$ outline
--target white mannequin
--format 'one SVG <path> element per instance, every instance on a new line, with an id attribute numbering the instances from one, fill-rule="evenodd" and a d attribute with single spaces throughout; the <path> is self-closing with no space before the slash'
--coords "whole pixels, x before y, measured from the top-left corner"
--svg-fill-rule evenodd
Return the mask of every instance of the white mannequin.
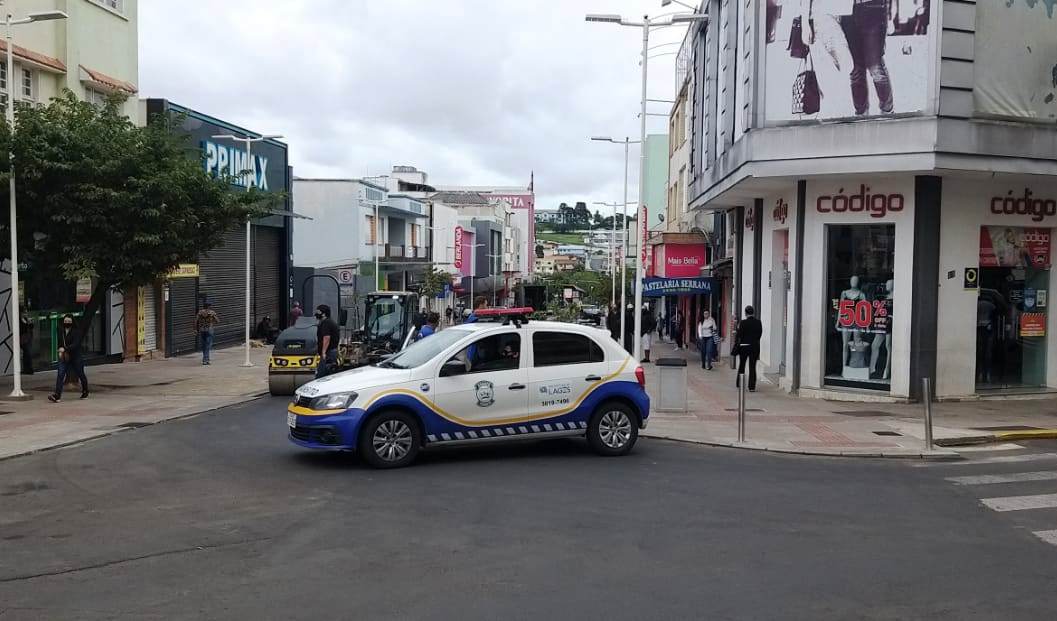
<path id="1" fill-rule="evenodd" d="M 871 349 L 871 361 L 870 365 L 871 373 L 876 373 L 880 350 L 880 345 L 884 342 L 886 350 L 886 360 L 883 378 L 887 380 L 890 379 L 892 352 L 891 314 L 888 318 L 888 330 L 884 333 L 875 333 Z M 890 279 L 886 283 L 886 293 L 882 299 L 885 300 L 893 300 L 894 281 Z"/>
<path id="2" fill-rule="evenodd" d="M 862 342 L 862 331 L 851 328 L 841 329 L 838 318 L 837 330 L 841 332 L 842 346 L 842 366 L 847 366 L 849 361 L 849 340 L 852 340 L 858 347 Z M 860 281 L 859 276 L 853 275 L 850 279 L 850 287 L 841 293 L 840 300 L 850 300 L 856 302 L 864 299 L 864 293 L 859 289 Z"/>

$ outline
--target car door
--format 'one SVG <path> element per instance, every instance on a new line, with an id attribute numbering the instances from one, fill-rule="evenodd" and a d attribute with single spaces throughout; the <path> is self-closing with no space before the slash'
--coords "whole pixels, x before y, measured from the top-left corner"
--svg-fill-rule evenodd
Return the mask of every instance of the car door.
<path id="1" fill-rule="evenodd" d="M 532 367 L 529 372 L 530 379 L 529 392 L 529 415 L 536 419 L 566 415 L 576 410 L 588 392 L 608 374 L 609 366 L 605 359 L 604 349 L 590 336 L 576 332 L 568 332 L 551 329 L 539 329 L 532 332 Z M 585 414 L 582 420 L 587 421 L 589 414 Z"/>
<path id="2" fill-rule="evenodd" d="M 522 363 L 521 355 L 523 334 L 512 328 L 501 332 L 493 332 L 476 339 L 472 343 L 444 361 L 437 371 L 434 400 L 448 420 L 464 426 L 479 427 L 517 422 L 527 415 L 527 369 Z M 445 369 L 453 370 L 447 362 L 453 362 L 455 374 L 446 374 Z"/>

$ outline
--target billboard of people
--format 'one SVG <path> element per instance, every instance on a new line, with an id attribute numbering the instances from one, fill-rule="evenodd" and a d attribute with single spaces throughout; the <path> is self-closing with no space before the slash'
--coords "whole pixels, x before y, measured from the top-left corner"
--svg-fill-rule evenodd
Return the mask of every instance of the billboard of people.
<path id="1" fill-rule="evenodd" d="M 930 36 L 931 0 L 767 0 L 766 23 L 766 117 L 769 122 L 824 120 L 922 112 L 927 105 L 932 40 Z"/>
<path id="2" fill-rule="evenodd" d="M 993 0 L 986 2 L 976 2 L 976 33 L 987 33 L 987 36 L 976 36 L 973 72 L 974 84 L 973 94 L 976 111 L 981 115 L 1039 121 L 1051 124 L 1057 121 L 1057 0 Z"/>

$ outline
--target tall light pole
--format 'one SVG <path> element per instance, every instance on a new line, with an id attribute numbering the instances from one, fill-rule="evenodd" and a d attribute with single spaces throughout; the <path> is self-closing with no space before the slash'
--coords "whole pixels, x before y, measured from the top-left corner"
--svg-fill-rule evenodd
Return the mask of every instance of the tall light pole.
<path id="1" fill-rule="evenodd" d="M 617 244 L 617 207 L 623 206 L 624 213 L 626 218 L 627 200 L 623 204 L 619 203 L 593 202 L 594 204 L 613 208 L 612 224 L 610 265 L 611 279 L 611 308 L 615 306 L 615 297 L 618 260 L 616 242 Z M 621 304 L 621 308 L 625 305 L 624 297 L 622 292 Z M 624 254 L 624 243 L 622 239 L 620 249 Z M 623 317 L 623 311 L 621 310 L 621 317 Z M 625 196 L 626 194 L 626 185 L 625 187 Z M 626 238 L 626 234 L 622 237 Z"/>
<path id="2" fill-rule="evenodd" d="M 470 295 L 469 304 L 472 313 L 474 306 L 474 283 L 476 276 L 476 249 L 480 247 L 484 247 L 485 243 L 479 243 L 469 246 L 473 249 L 472 252 L 471 264 L 472 266 L 472 272 L 470 276 Z"/>
<path id="3" fill-rule="evenodd" d="M 245 281 L 245 338 L 244 349 L 245 357 L 242 367 L 253 367 L 250 357 L 251 315 L 251 300 L 252 280 L 251 276 L 252 252 L 251 221 L 247 217 L 246 226 Z M 254 184 L 258 183 L 256 177 L 256 164 L 252 155 L 252 144 L 268 140 L 282 139 L 282 135 L 242 136 L 237 136 L 229 134 L 211 136 L 217 140 L 229 140 L 235 143 L 242 143 L 245 147 L 248 168 L 242 171 L 245 181 L 246 191 L 250 192 Z"/>
<path id="4" fill-rule="evenodd" d="M 645 14 L 640 22 L 625 19 L 618 15 L 586 15 L 586 21 L 616 24 L 623 26 L 636 27 L 642 29 L 640 125 L 640 140 L 639 203 L 636 235 L 639 242 L 637 247 L 634 319 L 634 355 L 636 361 L 640 361 L 642 356 L 642 337 L 641 333 L 642 317 L 643 255 L 645 250 L 644 235 L 640 232 L 645 229 L 645 215 L 644 192 L 646 169 L 646 153 L 647 87 L 647 75 L 649 52 L 649 36 L 651 28 L 667 27 L 675 24 L 708 21 L 708 15 L 697 13 L 680 13 L 674 15 L 651 18 Z"/>
<path id="5" fill-rule="evenodd" d="M 10 233 L 11 307 L 12 355 L 13 388 L 8 398 L 15 400 L 24 400 L 32 398 L 23 392 L 21 380 L 21 344 L 19 286 L 19 273 L 17 249 L 17 210 L 15 168 L 14 164 L 15 158 L 12 148 L 9 152 L 9 197 Z M 15 87 L 16 80 L 14 72 L 12 27 L 19 25 L 68 18 L 67 14 L 61 11 L 34 12 L 23 18 L 15 20 L 9 12 L 5 16 L 6 59 L 6 83 L 7 87 L 6 118 L 10 132 L 13 138 L 15 118 L 14 113 Z"/>
<path id="6" fill-rule="evenodd" d="M 625 162 L 624 169 L 624 189 L 622 230 L 623 230 L 620 267 L 621 287 L 620 324 L 621 338 L 623 342 L 625 332 L 626 300 L 626 267 L 629 237 L 627 229 L 627 204 L 635 204 L 628 201 L 629 149 L 631 144 L 642 144 L 641 141 L 633 141 L 626 137 L 623 141 L 619 141 L 609 137 L 597 136 L 590 138 L 594 141 L 607 142 L 624 145 Z M 614 229 L 615 227 L 616 214 L 614 210 Z"/>

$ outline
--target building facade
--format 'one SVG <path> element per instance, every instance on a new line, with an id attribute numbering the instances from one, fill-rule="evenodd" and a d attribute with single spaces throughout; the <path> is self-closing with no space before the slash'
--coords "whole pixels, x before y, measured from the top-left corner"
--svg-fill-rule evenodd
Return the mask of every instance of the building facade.
<path id="1" fill-rule="evenodd" d="M 218 135 L 261 136 L 255 132 L 162 99 L 141 100 L 143 119 L 165 117 L 182 119 L 182 126 L 177 130 L 188 137 L 189 155 L 201 160 L 205 171 L 216 176 L 233 175 L 232 191 L 246 191 L 246 182 L 262 191 L 288 194 L 284 208 L 251 223 L 250 245 L 250 315 L 253 326 L 267 316 L 277 328 L 285 326 L 292 296 L 292 205 L 289 197 L 292 178 L 287 146 L 282 142 L 267 140 L 256 143 L 249 154 L 242 145 L 213 137 Z M 188 264 L 152 286 L 141 288 L 134 302 L 126 296 L 126 318 L 132 313 L 131 302 L 135 303 L 135 317 L 129 317 L 128 326 L 135 325 L 135 347 L 141 356 L 162 350 L 167 356 L 184 355 L 201 349 L 193 326 L 195 314 L 207 300 L 220 317 L 214 343 L 220 346 L 244 341 L 246 302 L 246 267 L 247 243 L 245 226 L 239 226 L 226 233 L 220 246 L 203 253 L 196 264 Z"/>
<path id="2" fill-rule="evenodd" d="M 728 236 L 734 275 L 732 310 L 752 303 L 764 324 L 760 363 L 784 387 L 803 396 L 861 400 L 907 400 L 920 398 L 923 379 L 930 379 L 938 398 L 963 399 L 1043 392 L 1057 386 L 1057 314 L 1049 313 L 1048 294 L 1053 285 L 1051 239 L 1057 216 L 1057 102 L 1037 89 L 1052 82 L 1052 67 L 1034 59 L 1020 64 L 1008 42 L 1014 39 L 1047 58 L 1057 57 L 1057 17 L 1042 3 L 919 0 L 850 2 L 846 14 L 815 14 L 809 1 L 710 0 L 702 5 L 712 19 L 693 34 L 689 197 L 691 210 L 714 214 Z M 807 46 L 793 21 L 814 18 L 822 46 Z"/>
<path id="3" fill-rule="evenodd" d="M 67 89 L 84 100 L 100 103 L 111 94 L 129 98 L 122 108 L 127 116 L 138 120 L 137 94 L 138 86 L 138 5 L 136 0 L 54 0 L 47 2 L 28 0 L 8 0 L 2 8 L 17 20 L 31 13 L 52 10 L 64 11 L 69 19 L 27 24 L 12 28 L 14 75 L 8 77 L 6 63 L 0 63 L 0 103 L 5 104 L 10 92 L 19 101 L 44 104 Z M 79 317 L 87 301 L 86 292 L 91 290 L 92 282 L 57 281 L 36 273 L 30 264 L 20 268 L 20 288 L 18 298 L 33 326 L 27 343 L 36 369 L 52 367 L 58 362 L 57 339 L 62 315 L 67 312 Z M 127 340 L 126 312 L 135 313 L 135 308 L 125 308 L 128 297 L 117 291 L 110 291 L 108 299 L 85 334 L 84 348 L 88 362 L 121 361 L 135 343 Z M 5 259 L 0 270 L 0 293 L 10 295 L 10 262 Z M 9 374 L 12 370 L 10 349 L 2 348 L 0 352 L 0 373 Z M 0 339 L 10 339 L 11 327 L 5 314 L 0 323 Z M 0 52 L 6 53 L 6 41 L 0 39 Z M 107 32 L 105 39 L 98 35 Z"/>
<path id="4" fill-rule="evenodd" d="M 432 261 L 430 231 L 430 202 L 403 193 L 389 192 L 386 185 L 359 179 L 318 179 L 294 178 L 293 193 L 300 214 L 310 219 L 300 220 L 294 228 L 293 247 L 295 265 L 334 273 L 352 271 L 354 278 L 352 289 L 358 297 L 377 290 L 404 291 L 420 281 L 426 266 Z"/>

